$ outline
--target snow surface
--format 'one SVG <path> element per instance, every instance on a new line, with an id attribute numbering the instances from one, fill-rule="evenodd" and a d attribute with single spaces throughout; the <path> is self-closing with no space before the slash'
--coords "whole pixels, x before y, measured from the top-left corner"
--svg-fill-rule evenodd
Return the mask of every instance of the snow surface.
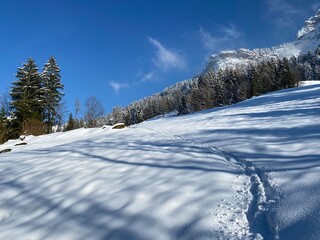
<path id="1" fill-rule="evenodd" d="M 313 85 L 320 84 L 320 80 L 310 80 L 306 81 L 300 81 L 299 85 L 302 86 L 308 86 Z"/>
<path id="2" fill-rule="evenodd" d="M 12 148 L 12 152 L 0 154 L 0 239 L 280 239 L 320 239 L 320 233 L 320 153 L 320 85 L 312 85 L 271 93 L 230 106 L 177 117 L 171 116 L 154 119 L 122 130 L 102 129 L 83 129 L 37 137 L 26 137 L 24 146 L 13 146 L 21 140 L 12 140 L 0 146 L 0 151 L 6 148 Z"/>

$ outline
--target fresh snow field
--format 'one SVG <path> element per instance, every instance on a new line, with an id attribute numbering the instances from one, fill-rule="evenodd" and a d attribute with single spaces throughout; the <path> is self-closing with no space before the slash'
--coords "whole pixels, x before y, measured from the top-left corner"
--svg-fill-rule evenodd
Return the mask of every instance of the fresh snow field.
<path id="1" fill-rule="evenodd" d="M 0 146 L 0 150 L 12 148 L 11 152 L 0 154 L 0 239 L 191 239 L 320 239 L 320 85 L 310 85 L 302 87 L 275 92 L 230 106 L 177 117 L 171 116 L 154 119 L 122 130 L 102 129 L 83 129 L 37 137 L 28 136 L 24 141 L 27 145 L 13 146 L 21 140 L 12 140 Z"/>

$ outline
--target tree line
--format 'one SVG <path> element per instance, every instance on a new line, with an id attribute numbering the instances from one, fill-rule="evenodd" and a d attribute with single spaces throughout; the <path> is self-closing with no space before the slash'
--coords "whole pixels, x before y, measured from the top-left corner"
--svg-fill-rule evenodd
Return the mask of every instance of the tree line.
<path id="1" fill-rule="evenodd" d="M 54 57 L 50 57 L 40 72 L 34 60 L 30 58 L 16 71 L 16 81 L 13 82 L 9 93 L 3 95 L 0 99 L 0 143 L 12 138 L 17 138 L 21 134 L 29 134 L 38 135 L 51 133 L 54 126 L 60 126 L 60 130 L 70 130 L 85 127 L 96 127 L 106 124 L 113 124 L 122 122 L 129 126 L 157 116 L 172 112 L 179 115 L 232 104 L 272 91 L 295 87 L 303 80 L 320 79 L 320 47 L 314 52 L 309 52 L 296 58 L 284 59 L 272 58 L 255 64 L 216 71 L 209 69 L 189 80 L 182 81 L 165 89 L 160 93 L 136 101 L 125 107 L 115 106 L 111 112 L 105 116 L 102 104 L 97 98 L 92 96 L 87 99 L 85 104 L 86 110 L 82 117 L 80 117 L 80 103 L 76 99 L 75 108 L 75 117 L 70 113 L 67 123 L 63 125 L 62 118 L 62 105 L 61 100 L 64 95 L 62 91 L 64 87 L 61 81 L 60 69 Z"/>
<path id="2" fill-rule="evenodd" d="M 192 79 L 183 81 L 165 89 L 160 93 L 136 101 L 125 107 L 116 106 L 107 116 L 99 121 L 105 124 L 114 124 L 119 122 L 123 122 L 127 125 L 135 124 L 151 118 L 171 112 L 175 112 L 179 115 L 195 112 L 211 108 L 224 106 L 232 104 L 269 92 L 298 86 L 299 82 L 303 80 L 307 80 L 320 79 L 320 47 L 318 47 L 315 52 L 309 52 L 297 58 L 293 57 L 289 59 L 285 58 L 282 59 L 274 58 L 246 66 L 238 66 L 234 68 L 227 68 L 223 70 L 215 71 L 209 69 Z"/>

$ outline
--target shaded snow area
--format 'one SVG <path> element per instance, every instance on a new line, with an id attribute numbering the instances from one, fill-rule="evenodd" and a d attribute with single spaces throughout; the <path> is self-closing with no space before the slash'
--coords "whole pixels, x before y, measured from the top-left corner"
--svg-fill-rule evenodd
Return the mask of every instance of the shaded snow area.
<path id="1" fill-rule="evenodd" d="M 314 85 L 320 84 L 320 80 L 310 80 L 306 81 L 300 81 L 299 85 L 301 86 L 305 86 Z"/>
<path id="2" fill-rule="evenodd" d="M 16 147 L 9 153 L 1 154 L 0 159 L 0 239 L 206 239 L 217 239 L 222 233 L 243 236 L 250 236 L 245 213 L 248 196 L 244 195 L 235 199 L 235 195 L 247 179 L 240 174 L 242 169 L 229 163 L 221 153 L 210 148 L 197 146 L 176 138 L 167 138 L 160 134 L 139 127 L 120 130 L 103 129 L 80 130 L 27 139 L 28 145 Z M 15 142 L 11 142 L 2 147 L 12 146 Z M 225 225 L 232 218 L 232 223 Z M 244 185 L 244 190 L 249 187 Z"/>
<path id="3" fill-rule="evenodd" d="M 102 129 L 83 129 L 37 137 L 27 137 L 24 141 L 28 145 L 14 146 L 19 140 L 0 145 L 0 150 L 11 148 L 11 152 L 0 154 L 0 239 L 188 239 L 320 239 L 320 152 L 320 84 L 276 92 L 258 97 L 227 107 L 177 117 L 171 116 L 155 119 L 122 130 Z"/>

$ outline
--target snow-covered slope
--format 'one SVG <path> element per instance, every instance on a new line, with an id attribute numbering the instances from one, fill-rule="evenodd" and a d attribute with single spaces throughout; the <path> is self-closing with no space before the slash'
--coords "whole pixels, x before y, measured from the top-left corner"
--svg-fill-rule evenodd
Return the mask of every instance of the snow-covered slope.
<path id="1" fill-rule="evenodd" d="M 313 51 L 319 46 L 320 42 L 320 8 L 316 15 L 312 17 L 305 22 L 305 26 L 298 32 L 296 40 L 290 43 L 286 43 L 281 45 L 270 48 L 265 48 L 249 50 L 250 49 L 243 49 L 227 51 L 223 51 L 215 55 L 212 55 L 206 69 L 224 69 L 228 67 L 233 68 L 237 66 L 245 66 L 249 64 L 254 64 L 260 61 L 269 59 L 274 58 L 289 58 L 293 56 L 297 57 L 301 54 L 309 51 Z"/>
<path id="2" fill-rule="evenodd" d="M 0 149 L 12 148 L 11 152 L 0 154 L 0 239 L 277 239 L 320 239 L 320 233 L 320 153 L 320 85 L 312 85 L 268 94 L 231 106 L 178 117 L 157 118 L 122 130 L 100 129 L 83 129 L 37 137 L 26 138 L 27 145 L 13 146 L 19 140 L 0 145 Z"/>

